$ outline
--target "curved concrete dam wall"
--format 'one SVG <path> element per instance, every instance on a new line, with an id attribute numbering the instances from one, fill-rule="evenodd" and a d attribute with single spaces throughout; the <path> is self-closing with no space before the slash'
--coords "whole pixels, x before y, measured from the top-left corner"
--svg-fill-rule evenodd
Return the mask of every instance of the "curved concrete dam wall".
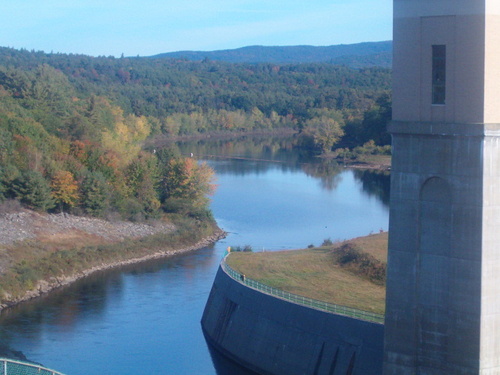
<path id="1" fill-rule="evenodd" d="M 255 372 L 268 375 L 292 375 L 296 374 L 327 375 L 382 375 L 384 325 L 377 323 L 373 323 L 306 307 L 255 290 L 232 278 L 220 267 L 219 267 L 202 319 L 202 327 L 207 341 L 217 350 Z"/>

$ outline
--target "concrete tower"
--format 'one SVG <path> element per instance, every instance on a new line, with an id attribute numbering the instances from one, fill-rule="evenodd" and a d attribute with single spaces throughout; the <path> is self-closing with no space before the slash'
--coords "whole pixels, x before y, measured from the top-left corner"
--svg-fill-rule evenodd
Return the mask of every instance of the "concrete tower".
<path id="1" fill-rule="evenodd" d="M 500 374 L 500 0 L 394 0 L 393 122 L 390 128 L 393 139 L 389 256 L 385 334 L 384 375 L 421 374 L 457 375 L 466 374 Z"/>

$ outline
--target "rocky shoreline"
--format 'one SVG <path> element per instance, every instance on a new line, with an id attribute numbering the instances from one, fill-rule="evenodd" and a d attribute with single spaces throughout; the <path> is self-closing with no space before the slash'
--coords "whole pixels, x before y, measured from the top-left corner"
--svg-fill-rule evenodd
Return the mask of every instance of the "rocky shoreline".
<path id="1" fill-rule="evenodd" d="M 27 210 L 0 215 L 0 274 L 9 266 L 6 256 L 6 246 L 12 245 L 19 241 L 53 237 L 83 234 L 99 237 L 109 243 L 118 242 L 131 238 L 135 239 L 149 236 L 159 233 L 167 233 L 175 231 L 175 225 L 159 222 L 151 224 L 132 223 L 123 221 L 111 222 L 100 219 L 81 217 L 64 214 L 42 214 Z M 115 262 L 104 263 L 85 270 L 76 274 L 39 281 L 34 288 L 20 297 L 11 299 L 7 296 L 0 306 L 0 310 L 43 295 L 81 279 L 95 272 L 155 259 L 167 257 L 200 249 L 209 245 L 225 237 L 226 233 L 218 228 L 214 233 L 190 246 L 172 250 L 156 251 L 147 255 Z"/>
<path id="2" fill-rule="evenodd" d="M 113 222 L 101 219 L 72 215 L 64 213 L 56 214 L 44 214 L 28 210 L 19 210 L 21 211 L 6 213 L 0 215 L 0 245 L 10 245 L 18 241 L 61 235 L 66 235 L 71 231 L 84 233 L 100 237 L 105 240 L 112 241 L 119 241 L 128 238 L 137 238 L 155 234 L 161 232 L 167 232 L 175 229 L 175 225 L 159 222 L 159 221 L 152 224 L 132 223 L 133 222 L 119 221 Z"/>

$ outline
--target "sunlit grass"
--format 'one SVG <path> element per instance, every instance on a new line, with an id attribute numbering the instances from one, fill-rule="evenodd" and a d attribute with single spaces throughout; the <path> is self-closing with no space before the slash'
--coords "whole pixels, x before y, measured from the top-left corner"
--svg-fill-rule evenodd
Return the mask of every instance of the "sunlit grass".
<path id="1" fill-rule="evenodd" d="M 276 288 L 296 294 L 315 299 L 372 312 L 384 314 L 385 308 L 385 286 L 376 284 L 365 277 L 357 275 L 350 270 L 342 267 L 336 263 L 332 251 L 342 244 L 338 243 L 331 246 L 304 250 L 298 250 L 271 252 L 245 253 L 233 253 L 227 259 L 228 264 L 233 268 L 247 277 Z M 358 238 L 348 241 L 356 244 L 359 248 L 385 263 L 387 258 L 387 232 L 375 235 Z"/>

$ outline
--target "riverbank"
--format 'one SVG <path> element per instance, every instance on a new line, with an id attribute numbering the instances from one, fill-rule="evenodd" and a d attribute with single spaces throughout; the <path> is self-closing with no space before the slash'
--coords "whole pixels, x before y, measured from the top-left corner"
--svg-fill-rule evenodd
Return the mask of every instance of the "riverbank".
<path id="1" fill-rule="evenodd" d="M 297 130 L 288 128 L 277 128 L 279 129 L 265 130 L 257 130 L 248 132 L 246 131 L 241 131 L 227 132 L 229 131 L 211 132 L 185 135 L 181 136 L 179 135 L 175 136 L 169 135 L 159 135 L 146 141 L 146 147 L 163 147 L 176 142 L 197 141 L 201 140 L 205 141 L 224 140 L 234 140 L 239 138 L 250 137 L 270 136 L 289 137 L 297 135 L 299 133 Z"/>
<path id="2" fill-rule="evenodd" d="M 392 159 L 390 155 L 381 155 L 361 154 L 355 159 L 345 159 L 339 158 L 336 153 L 332 153 L 328 154 L 322 155 L 319 157 L 326 159 L 336 160 L 339 164 L 343 164 L 345 167 L 357 169 L 365 169 L 385 171 L 390 171 Z"/>
<path id="3" fill-rule="evenodd" d="M 0 214 L 0 310 L 48 293 L 53 290 L 70 284 L 95 272 L 153 259 L 162 258 L 203 248 L 227 235 L 212 221 L 203 222 L 178 218 L 174 221 L 162 220 L 145 223 L 135 223 L 120 221 L 110 221 L 64 214 L 43 214 L 27 210 Z"/>

